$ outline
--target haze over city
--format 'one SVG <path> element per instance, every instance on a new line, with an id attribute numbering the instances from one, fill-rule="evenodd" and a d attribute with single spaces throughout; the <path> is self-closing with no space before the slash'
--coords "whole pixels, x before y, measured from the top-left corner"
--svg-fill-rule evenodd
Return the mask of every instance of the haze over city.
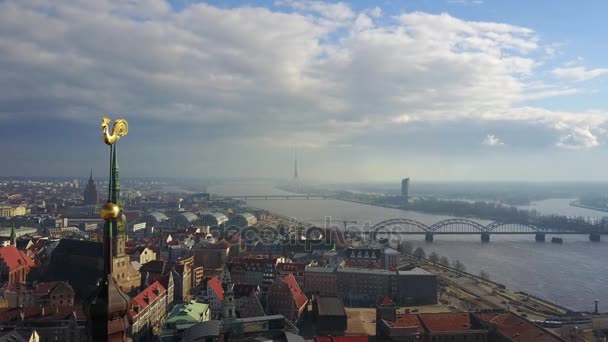
<path id="1" fill-rule="evenodd" d="M 572 2 L 553 7 L 554 2 L 457 0 L 435 1 L 355 1 L 350 3 L 313 1 L 85 1 L 38 1 L 22 0 L 0 2 L 0 141 L 4 149 L 1 176 L 87 176 L 89 168 L 105 175 L 105 151 L 96 148 L 100 116 L 126 117 L 132 125 L 128 142 L 118 152 L 129 156 L 122 170 L 124 176 L 232 177 L 290 178 L 297 150 L 302 180 L 395 181 L 406 175 L 418 180 L 522 180 L 535 181 L 580 180 L 604 181 L 607 156 L 605 144 L 608 118 L 604 101 L 608 68 L 602 30 L 607 4 L 600 1 L 585 2 L 585 6 Z"/>

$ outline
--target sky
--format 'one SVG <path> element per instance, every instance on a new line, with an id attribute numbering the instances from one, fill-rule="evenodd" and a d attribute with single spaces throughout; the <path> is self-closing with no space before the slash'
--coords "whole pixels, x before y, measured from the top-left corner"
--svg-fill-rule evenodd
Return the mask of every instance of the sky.
<path id="1" fill-rule="evenodd" d="M 328 2 L 304 0 L 246 1 L 126 0 L 0 0 L 0 147 L 0 176 L 87 176 L 91 167 L 96 175 L 105 175 L 109 149 L 101 141 L 101 116 L 128 119 L 130 133 L 117 144 L 123 176 L 290 178 L 293 174 L 294 156 L 297 152 L 301 180 L 356 181 L 396 181 L 408 175 L 412 180 L 505 181 L 608 181 L 608 151 L 608 62 L 604 14 L 608 12 L 608 1 L 542 1 L 438 0 Z"/>

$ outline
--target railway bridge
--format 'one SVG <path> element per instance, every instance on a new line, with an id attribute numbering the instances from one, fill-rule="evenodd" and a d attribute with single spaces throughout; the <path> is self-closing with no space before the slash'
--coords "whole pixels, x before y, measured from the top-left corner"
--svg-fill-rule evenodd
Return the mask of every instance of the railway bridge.
<path id="1" fill-rule="evenodd" d="M 536 240 L 540 242 L 545 241 L 546 235 L 588 235 L 591 241 L 600 241 L 600 236 L 608 234 L 608 226 L 604 224 L 595 225 L 576 219 L 571 219 L 561 224 L 541 225 L 519 222 L 492 222 L 486 225 L 470 219 L 462 218 L 455 218 L 443 220 L 435 223 L 430 226 L 414 220 L 402 218 L 384 220 L 376 224 L 369 230 L 362 232 L 375 239 L 384 239 L 394 235 L 425 235 L 426 241 L 433 241 L 434 235 L 480 235 L 482 242 L 490 242 L 490 235 L 534 235 Z"/>
<path id="2" fill-rule="evenodd" d="M 228 196 L 213 196 L 213 200 L 230 199 L 236 199 L 249 200 L 247 199 L 256 200 L 289 200 L 291 199 L 306 200 L 331 199 L 331 196 L 315 195 L 232 195 Z"/>

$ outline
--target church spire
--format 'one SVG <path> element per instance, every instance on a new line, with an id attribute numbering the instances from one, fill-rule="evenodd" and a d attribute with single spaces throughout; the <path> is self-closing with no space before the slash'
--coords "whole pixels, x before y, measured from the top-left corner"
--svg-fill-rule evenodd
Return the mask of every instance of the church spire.
<path id="1" fill-rule="evenodd" d="M 99 282 L 97 292 L 89 303 L 90 335 L 93 341 L 104 340 L 123 341 L 127 340 L 128 320 L 126 316 L 130 299 L 120 288 L 112 275 L 114 260 L 115 238 L 122 223 L 122 210 L 120 206 L 120 184 L 118 178 L 118 171 L 115 142 L 122 136 L 127 135 L 126 120 L 116 120 L 111 136 L 108 131 L 109 119 L 104 118 L 102 125 L 104 135 L 104 140 L 110 147 L 110 180 L 108 192 L 108 202 L 100 209 L 100 217 L 105 220 L 104 229 L 103 252 L 103 272 Z"/>
<path id="2" fill-rule="evenodd" d="M 89 181 L 93 181 L 93 170 L 91 167 L 90 172 L 90 176 Z"/>
<path id="3" fill-rule="evenodd" d="M 17 240 L 15 229 L 15 225 L 13 221 L 10 236 L 10 244 L 14 246 L 16 246 L 16 238 Z"/>

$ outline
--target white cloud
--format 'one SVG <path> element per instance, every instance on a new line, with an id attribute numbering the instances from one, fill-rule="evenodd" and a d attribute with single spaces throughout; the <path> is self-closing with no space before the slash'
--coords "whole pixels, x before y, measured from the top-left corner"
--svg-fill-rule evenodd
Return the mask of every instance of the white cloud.
<path id="1" fill-rule="evenodd" d="M 313 147 L 342 144 L 359 135 L 381 134 L 384 127 L 415 122 L 467 120 L 524 122 L 553 128 L 557 135 L 579 137 L 581 128 L 594 135 L 606 126 L 608 116 L 604 113 L 586 112 L 560 112 L 522 106 L 526 100 L 573 94 L 576 89 L 548 85 L 542 89 L 535 86 L 534 72 L 539 62 L 532 53 L 542 47 L 539 36 L 531 29 L 503 23 L 461 20 L 448 14 L 406 13 L 381 23 L 372 20 L 383 14 L 380 8 L 355 12 L 348 4 L 317 1 L 278 1 L 279 10 L 254 7 L 221 8 L 202 3 L 189 5 L 177 12 L 162 0 L 133 1 L 122 3 L 106 0 L 76 2 L 63 0 L 46 3 L 35 0 L 10 0 L 0 3 L 0 69 L 4 71 L 0 84 L 0 110 L 9 116 L 35 117 L 39 115 L 56 118 L 86 120 L 96 119 L 102 113 L 122 113 L 142 120 L 179 122 L 201 126 L 201 130 L 212 124 L 223 124 L 242 139 L 283 146 L 287 143 Z M 582 70 L 593 74 L 605 69 Z"/>
<path id="2" fill-rule="evenodd" d="M 503 146 L 504 144 L 501 140 L 494 135 L 492 134 L 488 134 L 484 139 L 482 142 L 483 145 L 494 147 L 497 146 Z"/>
<path id="3" fill-rule="evenodd" d="M 552 70 L 552 74 L 560 78 L 569 79 L 577 81 L 584 81 L 592 79 L 598 77 L 603 76 L 608 74 L 608 68 L 603 68 L 587 69 L 581 66 L 575 67 L 559 67 Z"/>
<path id="4" fill-rule="evenodd" d="M 570 133 L 562 136 L 559 140 L 556 145 L 562 148 L 572 149 L 589 148 L 598 146 L 599 142 L 596 136 L 587 128 L 577 127 Z"/>

